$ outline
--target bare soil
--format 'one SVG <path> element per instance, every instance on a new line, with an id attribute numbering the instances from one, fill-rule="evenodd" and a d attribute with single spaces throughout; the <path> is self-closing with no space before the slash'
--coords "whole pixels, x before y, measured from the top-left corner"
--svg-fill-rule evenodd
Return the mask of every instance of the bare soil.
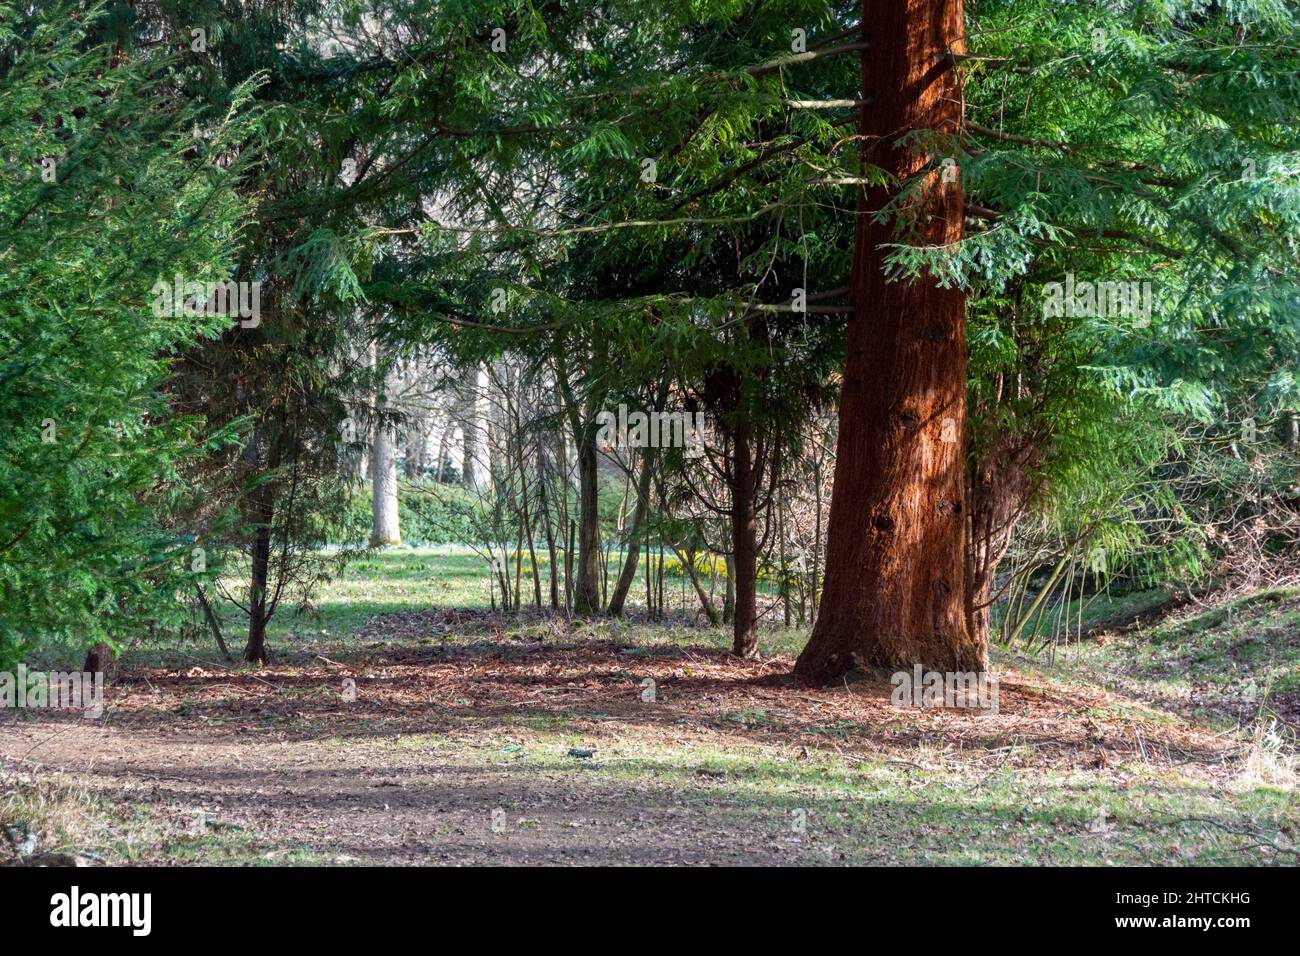
<path id="1" fill-rule="evenodd" d="M 1015 671 L 1000 673 L 1000 714 L 892 707 L 889 684 L 872 679 L 814 691 L 792 683 L 790 658 L 740 661 L 715 648 L 668 646 L 621 647 L 604 640 L 542 641 L 504 637 L 474 646 L 398 646 L 357 661 L 314 660 L 256 670 L 199 665 L 184 669 L 131 668 L 116 676 L 102 720 L 49 712 L 0 722 L 0 769 L 12 775 L 77 782 L 125 822 L 113 845 L 133 863 L 171 863 L 229 854 L 229 862 L 456 863 L 771 864 L 886 861 L 900 821 L 882 818 L 880 833 L 815 839 L 786 822 L 797 804 L 846 798 L 814 788 L 785 795 L 780 782 L 757 794 L 711 754 L 740 754 L 790 767 L 875 768 L 894 779 L 883 785 L 894 807 L 922 790 L 926 773 L 961 771 L 978 787 L 995 775 L 1077 775 L 1121 793 L 1133 783 L 1133 765 L 1176 776 L 1182 786 L 1225 788 L 1237 769 L 1233 739 L 1096 688 L 1061 686 Z M 143 817 L 161 837 L 132 839 Z M 642 700 L 645 678 L 655 681 L 655 700 Z"/>

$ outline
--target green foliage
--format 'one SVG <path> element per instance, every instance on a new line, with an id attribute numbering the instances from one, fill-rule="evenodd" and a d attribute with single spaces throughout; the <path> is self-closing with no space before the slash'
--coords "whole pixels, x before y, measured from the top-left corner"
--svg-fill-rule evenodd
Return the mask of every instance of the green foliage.
<path id="1" fill-rule="evenodd" d="M 121 641 L 175 611 L 169 595 L 192 575 L 189 543 L 166 516 L 184 507 L 191 490 L 178 480 L 182 462 L 229 437 L 208 432 L 199 415 L 175 414 L 160 391 L 175 351 L 220 334 L 230 320 L 226 316 L 153 314 L 151 286 L 175 276 L 222 278 L 229 273 L 232 238 L 243 213 L 233 173 L 212 162 L 230 142 L 251 134 L 240 112 L 248 90 L 235 91 L 230 108 L 207 142 L 194 139 L 191 114 L 170 95 L 171 62 L 151 55 L 123 61 L 92 38 L 105 23 L 101 9 L 81 10 L 79 4 L 43 4 L 34 14 L 0 3 L 0 134 L 6 166 L 0 185 L 0 464 L 0 666 L 10 663 L 32 643 L 56 636 L 76 644 Z M 44 177 L 42 158 L 54 160 Z"/>
<path id="2" fill-rule="evenodd" d="M 973 130 L 959 166 L 980 227 L 947 256 L 950 268 L 980 291 L 999 295 L 1013 282 L 1040 300 L 1041 286 L 1073 272 L 1081 278 L 1151 280 L 1156 304 L 1149 325 L 1108 316 L 1080 316 L 1060 333 L 1067 349 L 1086 342 L 1096 355 L 1078 371 L 1120 398 L 1153 401 L 1165 410 L 1208 420 L 1228 389 L 1246 376 L 1270 378 L 1293 363 L 1300 340 L 1300 288 L 1296 253 L 1300 245 L 1300 130 L 1293 120 L 1300 107 L 1300 14 L 1294 4 L 1268 0 L 1229 4 L 1197 2 L 1176 5 L 1138 0 L 1105 4 L 998 0 L 980 3 L 972 31 L 973 61 L 966 87 Z"/>
<path id="3" fill-rule="evenodd" d="M 1183 437 L 1190 432 L 1232 432 L 1246 416 L 1278 421 L 1297 408 L 1292 376 L 1300 346 L 1300 129 L 1294 119 L 1300 112 L 1300 11 L 1289 1 L 1164 3 L 1132 0 L 1102 4 L 1030 0 L 983 0 L 973 7 L 965 85 L 970 133 L 963 142 L 938 144 L 958 161 L 968 202 L 968 238 L 942 251 L 898 247 L 894 265 L 901 276 L 929 267 L 972 290 L 970 367 L 976 463 L 1022 455 L 1045 525 L 1026 529 L 1025 552 L 1076 550 L 1075 561 L 1105 546 L 1113 569 L 1142 580 L 1191 580 L 1208 569 L 1212 552 L 1199 532 L 1205 515 L 1186 508 L 1188 484 L 1169 480 L 1186 471 Z M 1045 306 L 1046 285 L 1066 282 L 1067 274 L 1080 281 L 1150 282 L 1153 304 L 1149 320 L 1127 314 L 1052 314 Z"/>
<path id="4" fill-rule="evenodd" d="M 880 170 L 859 168 L 852 138 L 859 66 L 850 44 L 859 6 L 823 0 L 656 2 L 641 0 L 539 7 L 525 0 L 211 4 L 205 0 L 88 11 L 69 1 L 37 11 L 0 0 L 0 235 L 0 664 L 29 640 L 117 641 L 176 615 L 176 593 L 192 589 L 191 548 L 213 547 L 212 564 L 252 568 L 257 547 L 270 547 L 273 573 L 248 596 L 320 581 L 318 544 L 358 542 L 370 501 L 340 478 L 340 421 L 371 418 L 387 363 L 426 346 L 463 363 L 522 357 L 526 382 L 559 391 L 574 435 L 588 433 L 594 411 L 624 402 L 704 408 L 725 443 L 744 427 L 786 456 L 801 443 L 807 412 L 834 399 L 859 182 L 880 183 Z M 1298 411 L 1294 364 L 1300 344 L 1300 58 L 1297 5 L 1289 0 L 1066 2 L 1059 0 L 971 0 L 963 71 L 968 131 L 959 139 L 909 133 L 938 162 L 955 157 L 969 205 L 967 239 L 943 250 L 909 244 L 908 202 L 935 182 L 934 167 L 902 186 L 892 267 L 901 282 L 928 271 L 968 289 L 973 473 L 988 466 L 1031 500 L 1039 523 L 1021 551 L 1118 550 L 1141 580 L 1200 573 L 1218 546 L 1190 531 L 1241 505 L 1264 471 L 1269 499 L 1289 508 L 1288 459 L 1274 442 L 1266 462 L 1220 455 L 1242 418 L 1280 425 Z M 174 275 L 262 280 L 268 303 L 259 329 L 233 329 L 219 316 L 153 316 L 149 288 Z M 403 531 L 414 542 L 513 540 L 514 524 L 453 488 L 425 485 L 402 495 Z M 1152 282 L 1151 323 L 1106 315 L 1049 314 L 1043 291 L 1069 274 L 1084 280 Z M 613 534 L 621 504 L 604 491 L 601 532 Z M 206 23 L 210 54 L 188 49 L 189 24 Z M 804 29 L 813 58 L 792 62 L 791 29 Z M 1281 553 L 1295 537 L 1284 528 L 1264 537 L 1263 551 Z M 681 456 L 663 454 L 661 470 L 691 477 Z M 793 312 L 794 289 L 813 297 L 813 311 Z M 41 178 L 43 157 L 54 157 L 55 181 Z"/>

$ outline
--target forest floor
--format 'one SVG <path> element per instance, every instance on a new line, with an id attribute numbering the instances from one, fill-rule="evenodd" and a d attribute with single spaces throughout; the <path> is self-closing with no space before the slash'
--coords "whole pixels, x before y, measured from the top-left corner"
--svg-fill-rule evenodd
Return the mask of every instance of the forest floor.
<path id="1" fill-rule="evenodd" d="M 77 853 L 83 863 L 425 864 L 1296 864 L 1298 831 L 1296 726 L 1300 713 L 1300 592 L 1272 592 L 1133 626 L 1119 602 L 1087 640 L 1034 656 L 998 653 L 999 713 L 892 707 L 887 679 L 865 678 L 822 690 L 799 687 L 789 675 L 804 633 L 775 626 L 763 630 L 764 658 L 742 662 L 729 657 L 725 632 L 688 623 L 584 622 L 531 614 L 515 618 L 487 611 L 484 579 L 464 554 L 398 548 L 353 565 L 306 615 L 283 614 L 270 638 L 278 656 L 268 668 L 229 665 L 203 645 L 127 651 L 107 693 L 99 720 L 45 710 L 0 714 L 0 819 L 15 844 L 34 834 L 38 851 Z M 655 700 L 642 700 L 644 679 L 655 681 Z"/>

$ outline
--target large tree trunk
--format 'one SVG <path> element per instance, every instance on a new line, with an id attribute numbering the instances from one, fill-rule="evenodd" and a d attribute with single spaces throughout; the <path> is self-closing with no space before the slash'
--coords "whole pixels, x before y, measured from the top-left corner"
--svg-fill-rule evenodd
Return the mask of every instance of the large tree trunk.
<path id="1" fill-rule="evenodd" d="M 855 309 L 848 327 L 834 486 L 829 519 L 825 585 L 816 629 L 795 667 L 800 678 L 817 684 L 833 680 L 858 665 L 898 668 L 915 664 L 937 672 L 983 670 L 987 665 L 987 643 L 973 626 L 965 488 L 966 360 L 963 293 L 927 278 L 886 283 L 883 244 L 897 240 L 890 224 L 875 223 L 871 215 L 892 197 L 887 187 L 860 196 L 852 285 Z M 862 158 L 903 180 L 916 175 L 933 158 L 895 144 L 902 135 L 922 128 L 956 136 L 961 118 L 961 92 L 947 54 L 960 48 L 963 31 L 963 0 L 862 0 L 863 31 L 873 45 L 862 57 L 862 96 L 873 103 L 862 111 Z M 943 184 L 933 171 L 920 201 L 917 241 L 930 245 L 950 245 L 962 237 L 963 199 L 959 184 Z"/>

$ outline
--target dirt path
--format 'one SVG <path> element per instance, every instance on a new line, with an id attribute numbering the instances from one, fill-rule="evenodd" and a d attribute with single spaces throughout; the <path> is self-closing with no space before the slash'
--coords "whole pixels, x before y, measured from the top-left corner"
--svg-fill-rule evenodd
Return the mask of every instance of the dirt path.
<path id="1" fill-rule="evenodd" d="M 1087 813 L 1098 788 L 1159 800 L 1174 778 L 1190 790 L 1224 788 L 1233 772 L 1231 750 L 1223 738 L 1157 713 L 1147 722 L 1141 706 L 1094 689 L 1058 687 L 1012 673 L 1002 676 L 1000 715 L 893 709 L 887 685 L 868 683 L 810 692 L 789 683 L 790 660 L 738 662 L 709 647 L 622 648 L 593 641 L 562 646 L 507 643 L 487 647 L 401 650 L 370 661 L 248 670 L 132 671 L 113 684 L 102 721 L 50 714 L 0 724 L 0 770 L 78 789 L 101 800 L 114 821 L 96 843 L 95 855 L 142 862 L 569 863 L 625 864 L 885 862 L 954 857 L 961 834 L 1003 829 L 1013 851 L 1019 830 L 1045 853 L 1088 837 Z M 654 701 L 641 699 L 645 678 L 656 681 Z M 1132 765 L 1148 768 L 1152 781 L 1142 784 Z"/>
<path id="2" fill-rule="evenodd" d="M 81 778 L 94 792 L 112 801 L 147 806 L 180 836 L 204 826 L 215 835 L 247 835 L 247 857 L 288 863 L 294 854 L 309 851 L 309 861 L 377 863 L 642 863 L 739 862 L 759 857 L 768 862 L 795 862 L 786 855 L 803 849 L 793 839 L 786 848 L 740 844 L 720 813 L 691 813 L 678 807 L 667 787 L 608 788 L 569 772 L 530 772 L 471 765 L 419 753 L 398 755 L 369 745 L 339 747 L 317 742 L 268 744 L 262 740 L 196 743 L 191 734 L 140 733 L 75 725 L 38 748 L 41 769 Z M 50 730 L 37 724 L 3 736 L 4 758 L 26 751 Z M 505 817 L 492 818 L 496 808 L 504 809 Z"/>

